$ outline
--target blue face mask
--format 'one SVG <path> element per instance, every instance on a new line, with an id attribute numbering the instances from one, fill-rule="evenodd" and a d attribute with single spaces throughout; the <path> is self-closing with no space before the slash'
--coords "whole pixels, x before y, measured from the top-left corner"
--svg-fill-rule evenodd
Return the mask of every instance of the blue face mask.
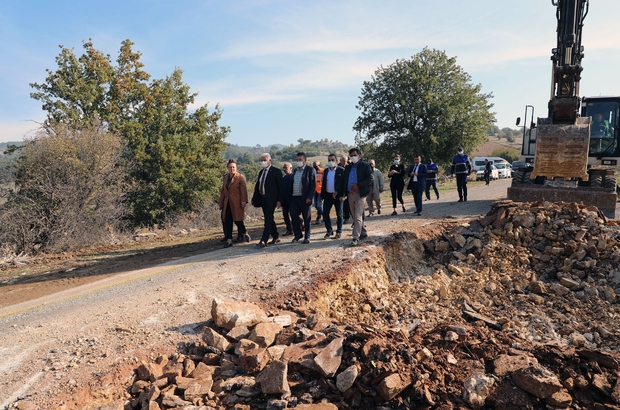
<path id="1" fill-rule="evenodd" d="M 394 164 L 398 165 L 400 161 L 401 160 L 394 160 Z"/>

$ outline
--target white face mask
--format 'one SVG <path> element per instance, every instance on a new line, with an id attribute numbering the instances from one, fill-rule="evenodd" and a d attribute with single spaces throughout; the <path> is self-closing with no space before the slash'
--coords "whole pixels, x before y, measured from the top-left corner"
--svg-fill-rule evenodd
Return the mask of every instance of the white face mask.
<path id="1" fill-rule="evenodd" d="M 301 167 L 305 166 L 304 165 L 303 161 L 297 161 L 296 163 L 297 167 L 301 168 Z"/>
<path id="2" fill-rule="evenodd" d="M 336 165 L 336 163 L 332 161 L 329 161 L 327 164 L 328 167 L 331 168 L 335 167 Z"/>
<path id="3" fill-rule="evenodd" d="M 394 164 L 398 165 L 400 162 L 400 160 L 394 160 Z"/>
<path id="4" fill-rule="evenodd" d="M 350 159 L 351 162 L 355 164 L 356 163 L 359 161 L 359 156 L 351 156 Z"/>
<path id="5" fill-rule="evenodd" d="M 261 165 L 263 168 L 267 168 L 269 166 L 269 162 L 267 161 L 261 161 Z"/>

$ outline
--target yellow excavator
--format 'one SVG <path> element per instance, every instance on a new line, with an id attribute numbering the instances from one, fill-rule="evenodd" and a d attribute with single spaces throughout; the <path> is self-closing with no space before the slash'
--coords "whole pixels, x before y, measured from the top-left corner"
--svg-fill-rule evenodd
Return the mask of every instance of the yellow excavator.
<path id="1" fill-rule="evenodd" d="M 576 202 L 597 206 L 608 218 L 615 218 L 616 194 L 617 187 L 615 173 L 620 153 L 618 118 L 620 111 L 620 97 L 579 97 L 579 86 L 581 78 L 583 53 L 582 38 L 583 22 L 589 10 L 589 0 L 551 0 L 552 5 L 556 7 L 557 27 L 557 47 L 552 50 L 552 69 L 551 96 L 548 106 L 548 118 L 537 118 L 537 124 L 533 123 L 533 107 L 527 105 L 525 114 L 527 122 L 528 107 L 532 108 L 532 124 L 524 127 L 524 133 L 521 160 L 528 165 L 515 170 L 512 186 L 508 188 L 508 198 L 519 202 L 529 202 L 538 200 Z"/>

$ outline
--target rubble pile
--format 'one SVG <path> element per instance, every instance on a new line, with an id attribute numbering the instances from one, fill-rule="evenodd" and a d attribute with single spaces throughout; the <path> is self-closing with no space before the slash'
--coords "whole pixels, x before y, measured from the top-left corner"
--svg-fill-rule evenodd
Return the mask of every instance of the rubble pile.
<path id="1" fill-rule="evenodd" d="M 620 290 L 620 231 L 596 209 L 569 203 L 518 203 L 499 201 L 485 217 L 441 230 L 436 225 L 425 232 L 394 235 L 380 250 L 354 262 L 357 266 L 347 275 L 332 279 L 313 295 L 296 291 L 269 313 L 249 303 L 214 300 L 211 319 L 201 336 L 176 353 L 142 363 L 136 371 L 127 408 L 156 410 L 163 409 L 389 409 L 620 409 L 620 363 L 617 295 Z"/>

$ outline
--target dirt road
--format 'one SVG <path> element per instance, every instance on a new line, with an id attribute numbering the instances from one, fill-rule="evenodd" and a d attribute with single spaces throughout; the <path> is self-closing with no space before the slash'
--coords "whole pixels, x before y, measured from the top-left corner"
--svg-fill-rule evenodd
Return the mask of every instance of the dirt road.
<path id="1" fill-rule="evenodd" d="M 322 240 L 325 228 L 315 229 L 309 245 L 286 243 L 258 248 L 251 243 L 171 261 L 144 269 L 132 269 L 104 277 L 100 280 L 40 298 L 0 308 L 0 409 L 8 408 L 17 401 L 24 398 L 42 408 L 63 408 L 64 398 L 84 392 L 89 383 L 113 384 L 127 381 L 110 378 L 111 369 L 132 369 L 140 358 L 166 348 L 172 350 L 180 343 L 197 339 L 196 330 L 209 319 L 211 302 L 214 297 L 230 297 L 245 300 L 266 299 L 291 286 L 303 287 L 314 276 L 333 270 L 343 263 L 364 256 L 368 247 L 379 246 L 383 238 L 395 232 L 406 231 L 443 219 L 462 219 L 486 214 L 491 202 L 505 197 L 510 180 L 493 182 L 489 187 L 479 184 L 471 186 L 468 203 L 457 203 L 455 191 L 444 193 L 441 199 L 424 202 L 423 216 L 416 216 L 411 212 L 390 217 L 391 204 L 385 204 L 382 215 L 367 219 L 369 238 L 359 247 L 350 247 L 350 226 L 345 227 L 342 240 Z M 408 208 L 413 211 L 413 204 L 408 196 Z M 0 291 L 10 293 L 10 286 L 5 286 Z"/>

